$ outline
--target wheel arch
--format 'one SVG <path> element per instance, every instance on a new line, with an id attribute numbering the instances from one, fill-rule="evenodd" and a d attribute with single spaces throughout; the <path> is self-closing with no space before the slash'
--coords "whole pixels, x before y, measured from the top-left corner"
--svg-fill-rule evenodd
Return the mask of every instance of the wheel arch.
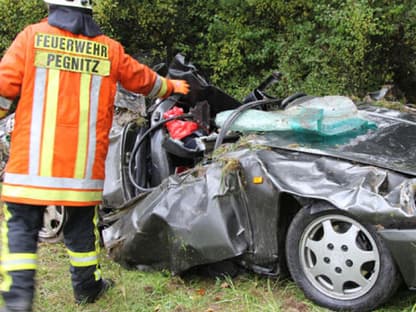
<path id="1" fill-rule="evenodd" d="M 279 264 L 281 274 L 284 278 L 290 276 L 286 259 L 286 238 L 290 224 L 297 213 L 302 209 L 306 209 L 309 207 L 313 207 L 310 213 L 317 213 L 323 211 L 328 211 L 334 209 L 339 209 L 328 201 L 297 196 L 289 193 L 282 193 L 279 195 L 278 206 L 278 213 L 277 236 L 279 260 Z"/>

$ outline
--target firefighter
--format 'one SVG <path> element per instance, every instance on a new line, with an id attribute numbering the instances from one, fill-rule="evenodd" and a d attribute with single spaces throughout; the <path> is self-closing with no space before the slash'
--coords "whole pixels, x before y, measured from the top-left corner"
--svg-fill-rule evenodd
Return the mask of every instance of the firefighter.
<path id="1" fill-rule="evenodd" d="M 48 205 L 64 205 L 68 214 L 64 227 L 64 242 L 69 256 L 72 285 L 76 303 L 93 303 L 112 285 L 111 281 L 103 279 L 98 259 L 99 253 L 99 241 L 97 207 L 101 202 L 104 178 L 104 165 L 109 142 L 108 134 L 112 123 L 113 105 L 117 82 L 130 91 L 152 97 L 164 98 L 173 93 L 188 94 L 189 86 L 184 80 L 170 80 L 160 76 L 145 65 L 141 64 L 125 53 L 121 44 L 104 35 L 92 17 L 92 0 L 44 0 L 48 6 L 48 18 L 25 28 L 16 38 L 0 62 L 0 115 L 5 116 L 13 100 L 19 96 L 15 114 L 15 123 L 11 141 L 10 157 L 7 166 L 2 189 L 2 198 L 5 219 L 2 225 L 1 273 L 3 277 L 1 291 L 5 304 L 1 311 L 32 311 L 35 272 L 37 267 L 37 236 L 42 225 L 44 209 Z"/>

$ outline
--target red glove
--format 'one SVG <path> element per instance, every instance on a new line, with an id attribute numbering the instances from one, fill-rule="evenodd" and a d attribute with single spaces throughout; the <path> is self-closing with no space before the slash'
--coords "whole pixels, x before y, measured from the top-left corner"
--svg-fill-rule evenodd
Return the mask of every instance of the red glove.
<path id="1" fill-rule="evenodd" d="M 183 94 L 185 95 L 189 93 L 189 84 L 184 80 L 169 80 L 172 82 L 173 88 L 173 89 L 172 93 L 176 93 Z"/>

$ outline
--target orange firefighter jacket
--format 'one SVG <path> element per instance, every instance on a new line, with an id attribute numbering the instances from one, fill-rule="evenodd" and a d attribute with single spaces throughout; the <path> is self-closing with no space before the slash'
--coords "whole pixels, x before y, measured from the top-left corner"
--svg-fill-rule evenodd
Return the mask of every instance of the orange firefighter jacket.
<path id="1" fill-rule="evenodd" d="M 2 192 L 2 201 L 39 205 L 60 205 L 83 206 L 95 205 L 101 202 L 105 173 L 105 160 L 109 142 L 108 134 L 112 123 L 114 97 L 116 92 L 116 83 L 120 82 L 127 90 L 153 97 L 164 97 L 170 94 L 173 88 L 171 82 L 159 76 L 145 65 L 139 63 L 125 53 L 121 44 L 103 35 L 92 38 L 73 34 L 67 31 L 51 26 L 45 21 L 29 26 L 19 34 L 0 62 L 0 96 L 10 99 L 20 96 L 15 115 L 15 125 L 11 139 L 10 157 L 7 163 Z"/>

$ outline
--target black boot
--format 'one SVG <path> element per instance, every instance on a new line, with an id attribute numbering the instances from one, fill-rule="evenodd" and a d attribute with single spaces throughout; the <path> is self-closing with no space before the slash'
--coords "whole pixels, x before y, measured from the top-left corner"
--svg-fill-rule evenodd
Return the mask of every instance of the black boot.
<path id="1" fill-rule="evenodd" d="M 105 293 L 111 288 L 114 286 L 114 282 L 115 281 L 102 279 L 100 287 L 96 288 L 97 289 L 92 289 L 87 292 L 81 294 L 79 293 L 75 293 L 75 302 L 78 304 L 94 303 L 97 300 Z"/>

